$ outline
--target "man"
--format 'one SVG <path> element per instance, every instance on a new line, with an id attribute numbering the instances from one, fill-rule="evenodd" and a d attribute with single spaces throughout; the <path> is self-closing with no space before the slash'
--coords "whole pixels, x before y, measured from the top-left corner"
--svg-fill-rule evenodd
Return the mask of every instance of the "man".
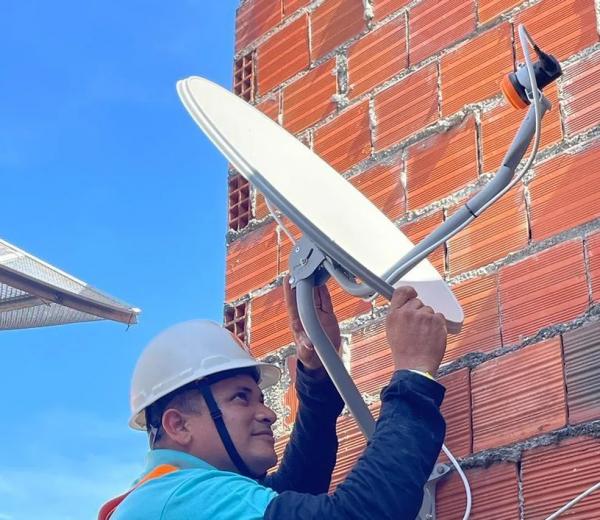
<path id="1" fill-rule="evenodd" d="M 277 380 L 277 369 L 253 359 L 229 333 L 215 324 L 199 321 L 175 326 L 153 340 L 139 359 L 132 383 L 132 426 L 149 432 L 151 449 L 146 470 L 128 494 L 107 504 L 101 512 L 100 519 L 127 520 L 209 519 L 213 520 L 280 519 L 414 519 L 419 511 L 425 484 L 437 458 L 446 427 L 439 410 L 445 389 L 433 380 L 445 351 L 446 331 L 444 318 L 421 303 L 413 289 L 405 287 L 395 290 L 386 321 L 387 337 L 396 371 L 382 394 L 382 406 L 374 435 L 350 474 L 331 496 L 327 494 L 337 450 L 335 423 L 344 406 L 300 325 L 293 295 L 286 280 L 285 289 L 293 331 L 298 348 L 298 374 L 296 387 L 300 402 L 295 426 L 278 471 L 268 477 L 265 471 L 277 464 L 271 428 L 277 417 L 264 403 L 261 389 Z M 333 343 L 339 348 L 340 336 L 328 292 L 322 286 L 315 293 L 321 322 Z"/>

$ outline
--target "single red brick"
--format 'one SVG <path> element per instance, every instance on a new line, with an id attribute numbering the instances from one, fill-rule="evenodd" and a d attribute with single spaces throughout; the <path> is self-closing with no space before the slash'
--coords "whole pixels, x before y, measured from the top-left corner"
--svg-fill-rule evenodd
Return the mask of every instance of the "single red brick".
<path id="1" fill-rule="evenodd" d="M 567 390 L 569 413 L 569 423 L 573 424 L 600 419 L 600 327 L 600 322 L 596 322 L 577 329 L 566 332 L 563 336 L 563 344 L 565 360 L 565 374 Z"/>
<path id="2" fill-rule="evenodd" d="M 278 262 L 278 273 L 281 274 L 289 271 L 289 257 L 291 253 L 293 245 L 291 240 L 283 230 L 279 230 Z M 302 233 L 299 228 L 288 219 L 284 217 L 282 221 L 288 231 L 293 237 L 295 241 L 300 240 Z"/>
<path id="3" fill-rule="evenodd" d="M 256 297 L 251 301 L 250 351 L 254 357 L 262 357 L 280 348 L 293 342 L 291 330 L 289 326 L 287 309 L 284 299 L 283 288 L 280 286 L 263 295 Z"/>
<path id="4" fill-rule="evenodd" d="M 447 196 L 472 181 L 476 180 L 478 176 L 477 167 L 477 138 L 474 117 L 468 117 L 462 124 L 444 133 L 434 135 L 408 148 L 407 173 L 407 183 L 408 209 L 414 209 L 428 205 L 439 199 Z"/>
<path id="5" fill-rule="evenodd" d="M 460 370 L 439 379 L 439 382 L 446 387 L 446 393 L 441 407 L 441 411 L 446 421 L 446 425 L 447 429 L 446 433 L 445 444 L 455 457 L 465 457 L 472 452 L 471 402 L 470 373 L 468 367 Z M 440 461 L 445 463 L 448 459 L 442 452 Z"/>
<path id="6" fill-rule="evenodd" d="M 332 121 L 317 129 L 314 136 L 314 151 L 338 171 L 342 172 L 367 158 L 371 152 L 371 137 L 368 101 L 364 101 L 344 111 Z"/>
<path id="7" fill-rule="evenodd" d="M 584 60 L 576 62 L 564 69 L 563 89 L 565 96 L 565 107 L 566 119 L 565 124 L 567 133 L 571 135 L 586 131 L 598 125 L 600 121 L 600 51 Z"/>
<path id="8" fill-rule="evenodd" d="M 498 169 L 525 115 L 524 111 L 516 110 L 505 101 L 502 105 L 483 114 L 481 131 L 483 147 L 483 172 L 492 172 Z M 553 109 L 547 113 L 542 121 L 542 126 L 540 150 L 558 142 L 562 139 L 562 132 L 558 96 L 556 83 L 547 88 L 545 94 L 553 105 Z"/>
<path id="9" fill-rule="evenodd" d="M 465 315 L 461 332 L 457 335 L 449 335 L 446 351 L 443 362 L 449 362 L 455 360 L 470 352 L 490 352 L 501 345 L 500 327 L 497 294 L 497 275 L 491 275 L 469 280 L 451 287 L 462 307 Z"/>
<path id="10" fill-rule="evenodd" d="M 547 53 L 553 54 L 562 61 L 579 51 L 596 43 L 598 38 L 594 0 L 562 0 L 558 2 L 554 0 L 544 0 L 518 14 L 515 18 L 515 42 L 518 41 L 517 24 L 525 24 L 529 33 L 538 45 Z M 523 61 L 523 55 L 520 45 L 516 43 L 517 57 L 518 61 Z"/>
<path id="11" fill-rule="evenodd" d="M 373 0 L 374 8 L 375 20 L 379 21 L 391 14 L 407 6 L 410 2 L 410 0 Z"/>
<path id="12" fill-rule="evenodd" d="M 596 233 L 587 239 L 586 244 L 588 256 L 589 268 L 589 275 L 591 280 L 592 296 L 592 300 L 596 302 L 600 301 L 600 233 Z"/>
<path id="13" fill-rule="evenodd" d="M 366 28 L 363 0 L 325 0 L 311 15 L 311 59 L 317 60 L 351 38 L 357 35 Z"/>
<path id="14" fill-rule="evenodd" d="M 406 26 L 404 17 L 398 17 L 374 31 L 367 34 L 349 48 L 348 59 L 349 97 L 356 98 L 398 74 L 408 66 L 408 58 L 406 48 Z"/>
<path id="15" fill-rule="evenodd" d="M 290 379 L 290 383 L 284 395 L 284 405 L 289 413 L 283 420 L 284 423 L 288 428 L 292 426 L 295 420 L 297 414 L 299 403 L 295 386 L 296 380 L 297 360 L 297 356 L 290 356 L 286 358 L 285 365 L 285 369 Z"/>
<path id="16" fill-rule="evenodd" d="M 462 39 L 476 29 L 475 2 L 472 0 L 426 0 L 413 7 L 409 14 L 409 60 L 411 65 L 417 64 L 423 60 Z"/>
<path id="17" fill-rule="evenodd" d="M 532 238 L 537 241 L 585 223 L 599 216 L 598 209 L 600 203 L 600 142 L 597 141 L 587 148 L 575 153 L 565 153 L 549 160 L 535 167 L 536 175 L 530 186 L 531 202 L 531 220 Z"/>
<path id="18" fill-rule="evenodd" d="M 559 245 L 501 269 L 499 275 L 503 343 L 507 345 L 521 341 L 525 337 L 534 335 L 541 329 L 550 325 L 569 321 L 584 312 L 588 306 L 588 292 L 585 274 L 582 241 L 574 240 Z"/>
<path id="19" fill-rule="evenodd" d="M 404 225 L 401 229 L 413 244 L 417 244 L 439 226 L 443 221 L 443 215 L 441 210 Z M 444 247 L 442 244 L 428 256 L 428 259 L 443 277 L 445 271 L 444 262 Z"/>
<path id="20" fill-rule="evenodd" d="M 451 276 L 483 266 L 506 257 L 509 253 L 517 251 L 526 246 L 528 242 L 528 228 L 526 208 L 522 189 L 520 186 L 513 189 L 497 202 L 489 208 L 471 224 L 448 241 L 447 245 L 449 254 L 449 268 Z M 461 208 L 462 204 L 453 208 L 452 213 Z"/>
<path id="21" fill-rule="evenodd" d="M 277 238 L 274 225 L 267 225 L 251 232 L 230 244 L 227 252 L 226 273 L 226 301 L 232 301 L 246 294 L 250 291 L 261 287 L 272 281 L 277 275 Z"/>
<path id="22" fill-rule="evenodd" d="M 372 307 L 370 302 L 353 296 L 348 293 L 339 286 L 336 281 L 332 279 L 329 281 L 328 286 L 330 293 L 335 314 L 339 322 L 344 321 L 357 316 L 365 314 L 370 312 Z"/>
<path id="23" fill-rule="evenodd" d="M 437 78 L 437 65 L 432 64 L 412 74 L 393 86 L 383 91 L 375 96 L 375 111 L 377 123 L 375 134 L 375 149 L 380 150 L 386 148 L 399 142 L 436 121 L 438 117 Z"/>
<path id="24" fill-rule="evenodd" d="M 513 520 L 520 517 L 519 502 L 518 473 L 516 465 L 512 463 L 500 463 L 487 468 L 478 468 L 465 471 L 470 485 L 472 497 L 472 506 L 470 518 L 474 520 L 484 519 L 505 520 Z M 448 477 L 441 480 L 437 486 L 436 493 L 436 518 L 440 520 L 459 520 L 463 518 L 466 507 L 466 495 L 462 481 L 455 471 Z"/>
<path id="25" fill-rule="evenodd" d="M 522 469 L 524 508 L 525 518 L 534 520 L 546 518 L 581 493 L 588 489 L 598 481 L 598 465 L 600 461 L 600 439 L 587 437 L 564 439 L 557 445 L 546 446 L 525 452 L 522 461 Z M 574 505 L 564 516 L 570 520 L 589 520 L 597 517 L 600 510 L 600 494 L 593 493 Z"/>
<path id="26" fill-rule="evenodd" d="M 375 394 L 379 392 L 384 385 L 388 384 L 394 370 L 394 366 L 386 337 L 385 320 L 381 320 L 352 333 L 351 340 L 351 373 L 354 381 L 360 391 Z"/>
<path id="27" fill-rule="evenodd" d="M 308 67 L 310 62 L 309 56 L 308 27 L 307 17 L 303 16 L 279 31 L 258 47 L 257 54 L 257 66 L 258 88 L 259 94 L 263 95 L 286 80 Z"/>
<path id="28" fill-rule="evenodd" d="M 483 24 L 495 18 L 501 14 L 522 3 L 522 0 L 479 0 L 478 4 L 479 18 L 479 23 Z"/>
<path id="29" fill-rule="evenodd" d="M 351 178 L 349 181 L 377 206 L 391 220 L 395 220 L 401 217 L 405 212 L 405 197 L 404 188 L 402 182 L 402 158 L 397 158 L 394 162 L 379 164 L 362 173 Z"/>
<path id="30" fill-rule="evenodd" d="M 324 63 L 290 85 L 283 90 L 283 123 L 287 130 L 292 133 L 299 132 L 325 118 L 335 110 L 336 106 L 333 98 L 337 91 L 337 81 L 335 73 L 335 58 Z"/>
<path id="31" fill-rule="evenodd" d="M 442 115 L 450 115 L 461 109 L 464 105 L 479 102 L 500 93 L 500 82 L 503 76 L 513 70 L 513 61 L 510 25 L 505 23 L 478 36 L 459 48 L 441 58 Z"/>
<path id="32" fill-rule="evenodd" d="M 562 358 L 560 337 L 551 340 L 526 347 L 518 351 L 487 362 L 474 369 L 471 375 L 473 416 L 474 452 L 509 444 L 563 427 L 567 421 Z"/>
<path id="33" fill-rule="evenodd" d="M 278 122 L 279 110 L 279 93 L 277 93 L 264 100 L 255 107 L 275 121 Z"/>
<path id="34" fill-rule="evenodd" d="M 306 6 L 311 3 L 312 0 L 283 0 L 283 12 L 285 16 L 289 16 L 291 14 L 295 12 L 299 9 Z"/>
<path id="35" fill-rule="evenodd" d="M 281 4 L 281 0 L 247 0 L 238 8 L 236 19 L 236 52 L 238 52 L 258 38 L 266 33 L 276 26 L 282 20 Z"/>

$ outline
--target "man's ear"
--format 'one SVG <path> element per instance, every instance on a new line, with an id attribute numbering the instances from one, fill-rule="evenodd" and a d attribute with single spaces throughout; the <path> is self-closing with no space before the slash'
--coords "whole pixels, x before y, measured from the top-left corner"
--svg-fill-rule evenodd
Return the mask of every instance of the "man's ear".
<path id="1" fill-rule="evenodd" d="M 162 420 L 162 426 L 164 431 L 170 439 L 179 444 L 184 445 L 188 444 L 191 438 L 191 432 L 188 426 L 186 414 L 175 408 L 169 408 L 163 413 Z"/>

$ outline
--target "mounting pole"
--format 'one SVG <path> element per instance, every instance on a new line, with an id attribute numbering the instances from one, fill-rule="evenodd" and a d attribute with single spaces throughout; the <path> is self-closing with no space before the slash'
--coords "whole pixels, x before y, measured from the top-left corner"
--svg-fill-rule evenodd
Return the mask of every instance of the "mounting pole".
<path id="1" fill-rule="evenodd" d="M 290 271 L 292 275 L 292 283 L 296 288 L 296 298 L 300 319 L 304 328 L 325 368 L 365 437 L 370 440 L 375 428 L 375 421 L 361 395 L 320 323 L 315 307 L 314 298 L 314 288 L 324 283 L 327 279 L 328 275 L 321 266 L 326 257 L 309 240 L 304 237 L 297 242 L 290 258 Z"/>

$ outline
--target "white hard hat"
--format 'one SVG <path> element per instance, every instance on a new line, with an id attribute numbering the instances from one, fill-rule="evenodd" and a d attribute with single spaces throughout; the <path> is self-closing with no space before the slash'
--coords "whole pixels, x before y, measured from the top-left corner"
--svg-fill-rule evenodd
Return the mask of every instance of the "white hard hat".
<path id="1" fill-rule="evenodd" d="M 256 367 L 259 372 L 259 387 L 265 388 L 277 382 L 281 374 L 279 368 L 273 365 L 255 360 L 240 340 L 228 330 L 216 323 L 208 320 L 192 320 L 175 325 L 167 329 L 154 338 L 147 346 L 137 362 L 131 383 L 130 402 L 132 414 L 129 423 L 133 429 L 146 430 L 145 409 L 162 397 L 192 382 L 220 372 L 241 368 Z"/>

